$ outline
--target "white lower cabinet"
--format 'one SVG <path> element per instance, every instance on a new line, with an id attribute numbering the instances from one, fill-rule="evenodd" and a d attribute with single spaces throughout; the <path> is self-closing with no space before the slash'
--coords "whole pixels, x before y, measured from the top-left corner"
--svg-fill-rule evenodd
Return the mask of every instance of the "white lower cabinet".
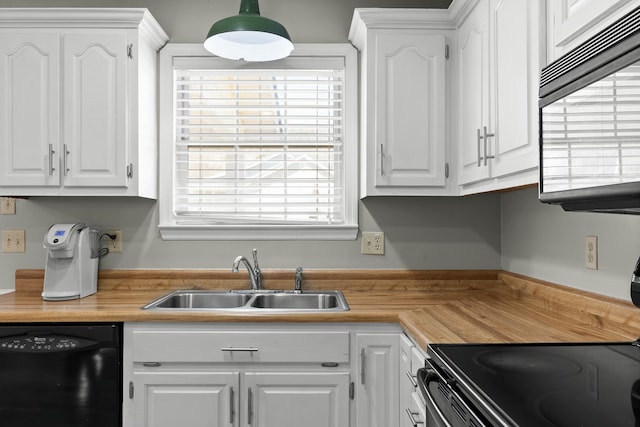
<path id="1" fill-rule="evenodd" d="M 399 426 L 404 427 L 412 427 L 425 426 L 426 420 L 426 407 L 418 393 L 416 378 L 417 370 L 425 366 L 426 354 L 405 335 L 400 336 L 400 359 L 399 370 L 400 392 L 400 417 Z"/>
<path id="2" fill-rule="evenodd" d="M 412 395 L 416 390 L 415 373 L 412 367 L 412 352 L 415 347 L 412 341 L 407 337 L 403 335 L 400 338 L 399 356 L 400 354 L 398 377 L 399 375 L 399 419 L 399 427 L 412 427 L 415 425 L 411 422 L 411 418 L 407 414 L 406 410 L 412 407 L 411 403 L 412 399 Z"/>
<path id="3" fill-rule="evenodd" d="M 397 325 L 356 323 L 344 324 L 281 324 L 181 323 L 125 323 L 123 369 L 124 382 L 123 427 L 384 427 L 397 426 L 399 418 L 399 348 L 402 331 Z"/>
<path id="4" fill-rule="evenodd" d="M 183 371 L 179 368 L 160 364 L 155 367 L 155 372 L 133 371 L 133 425 L 153 427 L 216 427 L 229 426 L 284 427 L 304 425 L 308 427 L 345 427 L 349 425 L 349 372 L 305 372 L 269 371 L 228 372 L 211 370 Z"/>
<path id="5" fill-rule="evenodd" d="M 244 374 L 244 385 L 242 392 L 246 394 L 246 415 L 242 417 L 241 426 L 268 427 L 337 427 L 349 425 L 349 379 L 350 375 L 348 371 L 336 372 L 248 372 Z"/>
<path id="6" fill-rule="evenodd" d="M 194 427 L 237 426 L 238 400 L 235 395 L 239 390 L 239 372 L 184 371 L 169 367 L 168 371 L 159 364 L 153 372 L 147 367 L 144 371 L 134 370 L 130 396 L 133 403 L 133 418 L 130 423 L 124 425 L 163 427 Z"/>
<path id="7" fill-rule="evenodd" d="M 357 364 L 359 376 L 356 386 L 356 427 L 386 427 L 398 425 L 399 409 L 399 386 L 398 375 L 399 333 L 356 333 L 355 337 L 358 360 Z"/>

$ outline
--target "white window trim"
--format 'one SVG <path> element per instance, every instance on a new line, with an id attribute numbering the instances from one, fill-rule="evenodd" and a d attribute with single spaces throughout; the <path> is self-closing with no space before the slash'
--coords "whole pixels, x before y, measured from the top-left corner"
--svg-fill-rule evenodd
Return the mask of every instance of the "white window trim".
<path id="1" fill-rule="evenodd" d="M 163 240 L 356 240 L 358 231 L 358 199 L 357 82 L 357 56 L 355 48 L 349 44 L 297 44 L 292 56 L 340 56 L 345 58 L 346 68 L 344 87 L 345 91 L 344 125 L 344 164 L 349 166 L 344 171 L 345 224 L 336 225 L 178 225 L 173 214 L 174 156 L 175 137 L 174 133 L 173 100 L 173 62 L 175 57 L 205 57 L 212 56 L 199 44 L 170 44 L 165 46 L 160 53 L 159 66 L 159 146 L 159 231 Z"/>

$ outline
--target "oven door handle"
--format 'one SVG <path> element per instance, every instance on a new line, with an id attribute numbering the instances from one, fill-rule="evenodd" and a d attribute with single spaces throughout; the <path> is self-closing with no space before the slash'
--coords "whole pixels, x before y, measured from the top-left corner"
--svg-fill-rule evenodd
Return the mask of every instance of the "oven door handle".
<path id="1" fill-rule="evenodd" d="M 427 406 L 434 409 L 435 414 L 432 414 L 446 427 L 453 427 L 447 420 L 445 416 L 437 405 L 428 387 L 429 383 L 434 382 L 443 382 L 439 374 L 434 369 L 420 368 L 417 372 L 417 382 L 422 394 L 427 401 Z"/>

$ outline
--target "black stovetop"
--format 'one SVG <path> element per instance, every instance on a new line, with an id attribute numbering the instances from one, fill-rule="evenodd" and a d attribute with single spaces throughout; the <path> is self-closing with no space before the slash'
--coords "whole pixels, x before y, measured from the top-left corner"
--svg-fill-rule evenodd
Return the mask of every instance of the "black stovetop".
<path id="1" fill-rule="evenodd" d="M 448 366 L 447 373 L 460 380 L 455 387 L 473 402 L 474 398 L 465 385 L 469 387 L 514 426 L 525 427 L 590 427 L 640 426 L 640 422 L 636 423 L 636 413 L 640 421 L 640 348 L 632 343 L 588 343 L 584 344 L 505 344 L 471 345 L 430 345 L 428 351 L 436 365 L 439 358 Z"/>

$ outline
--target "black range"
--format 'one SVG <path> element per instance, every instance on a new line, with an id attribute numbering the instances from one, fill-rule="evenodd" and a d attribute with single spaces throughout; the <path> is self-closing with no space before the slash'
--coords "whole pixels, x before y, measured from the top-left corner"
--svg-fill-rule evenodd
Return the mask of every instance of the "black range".
<path id="1" fill-rule="evenodd" d="M 421 390 L 427 402 L 430 421 L 426 426 L 467 426 L 572 427 L 577 426 L 592 427 L 640 426 L 640 389 L 640 343 L 522 344 L 452 344 L 430 345 L 427 352 L 430 358 L 429 365 L 418 373 Z"/>

